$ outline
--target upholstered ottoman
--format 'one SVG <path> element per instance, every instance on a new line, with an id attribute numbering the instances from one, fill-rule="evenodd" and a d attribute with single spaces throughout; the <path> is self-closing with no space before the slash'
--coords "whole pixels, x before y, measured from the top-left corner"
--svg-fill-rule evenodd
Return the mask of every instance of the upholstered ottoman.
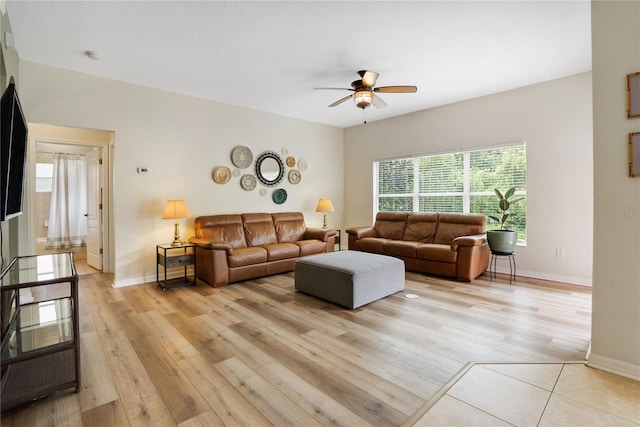
<path id="1" fill-rule="evenodd" d="M 356 308 L 405 289 L 405 270 L 403 261 L 393 257 L 357 251 L 339 251 L 330 253 L 308 256 L 298 259 L 295 266 L 295 289 L 328 301 L 350 308 Z"/>

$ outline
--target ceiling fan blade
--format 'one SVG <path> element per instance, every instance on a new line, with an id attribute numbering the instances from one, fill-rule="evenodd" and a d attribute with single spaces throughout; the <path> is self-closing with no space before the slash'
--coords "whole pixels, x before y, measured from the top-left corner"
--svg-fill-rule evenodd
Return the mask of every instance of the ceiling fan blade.
<path id="1" fill-rule="evenodd" d="M 317 87 L 313 89 L 316 90 L 347 90 L 352 91 L 355 89 L 350 88 L 346 88 L 328 87 Z"/>
<path id="2" fill-rule="evenodd" d="M 329 107 L 334 107 L 346 101 L 352 97 L 352 95 L 349 95 L 345 97 L 340 99 L 329 105 Z"/>
<path id="3" fill-rule="evenodd" d="M 387 93 L 414 93 L 418 90 L 416 86 L 384 86 L 383 87 L 379 87 L 372 89 L 376 92 Z"/>
<path id="4" fill-rule="evenodd" d="M 383 108 L 387 106 L 386 102 L 382 100 L 379 96 L 375 95 L 374 95 L 372 99 L 372 104 L 377 108 Z"/>
<path id="5" fill-rule="evenodd" d="M 369 88 L 374 86 L 379 74 L 373 71 L 365 71 L 364 74 L 361 74 L 363 87 L 364 86 Z"/>

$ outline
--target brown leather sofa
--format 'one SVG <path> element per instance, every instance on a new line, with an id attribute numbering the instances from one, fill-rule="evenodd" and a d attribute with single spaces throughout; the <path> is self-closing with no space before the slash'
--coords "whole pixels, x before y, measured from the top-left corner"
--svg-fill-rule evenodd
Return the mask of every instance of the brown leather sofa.
<path id="1" fill-rule="evenodd" d="M 424 213 L 379 212 L 373 226 L 365 227 L 354 227 L 347 229 L 349 249 L 393 256 L 404 260 L 406 270 L 451 277 L 455 277 L 459 281 L 470 282 L 488 269 L 490 252 L 486 239 L 486 216 L 476 214 Z"/>
<path id="2" fill-rule="evenodd" d="M 251 213 L 203 216 L 195 218 L 195 236 L 189 239 L 195 246 L 197 279 L 213 287 L 225 286 L 230 283 L 294 270 L 296 261 L 299 257 L 334 251 L 336 231 L 310 228 L 306 227 L 303 214 L 299 212 L 286 213 Z"/>

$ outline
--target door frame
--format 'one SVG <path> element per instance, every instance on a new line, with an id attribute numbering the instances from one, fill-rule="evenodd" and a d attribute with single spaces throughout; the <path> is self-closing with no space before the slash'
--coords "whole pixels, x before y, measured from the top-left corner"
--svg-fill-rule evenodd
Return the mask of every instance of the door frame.
<path id="1" fill-rule="evenodd" d="M 102 160 L 103 208 L 101 212 L 102 216 L 103 238 L 103 272 L 111 273 L 115 270 L 114 262 L 115 258 L 114 253 L 113 204 L 113 149 L 115 133 L 110 131 L 76 128 L 34 123 L 28 123 L 29 134 L 28 141 L 29 146 L 27 155 L 29 171 L 34 171 L 28 174 L 29 178 L 25 183 L 28 197 L 27 205 L 28 219 L 28 253 L 36 253 L 36 241 L 35 230 L 32 226 L 34 218 L 33 208 L 35 204 L 35 169 L 37 148 L 36 142 L 70 145 L 86 146 L 100 148 L 102 152 Z"/>

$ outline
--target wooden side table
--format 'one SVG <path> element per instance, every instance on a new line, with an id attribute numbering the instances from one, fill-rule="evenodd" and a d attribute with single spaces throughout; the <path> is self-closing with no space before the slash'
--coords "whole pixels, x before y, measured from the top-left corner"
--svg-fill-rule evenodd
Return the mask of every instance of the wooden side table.
<path id="1" fill-rule="evenodd" d="M 196 285 L 196 269 L 195 244 L 183 243 L 183 244 L 174 246 L 170 244 L 160 244 L 156 245 L 157 251 L 157 258 L 156 273 L 157 285 L 162 287 L 165 290 L 176 287 Z M 167 272 L 169 268 L 183 267 L 184 268 L 182 277 L 167 279 Z M 188 266 L 193 266 L 193 281 L 188 278 Z M 163 279 L 160 278 L 160 266 L 163 266 Z"/>

